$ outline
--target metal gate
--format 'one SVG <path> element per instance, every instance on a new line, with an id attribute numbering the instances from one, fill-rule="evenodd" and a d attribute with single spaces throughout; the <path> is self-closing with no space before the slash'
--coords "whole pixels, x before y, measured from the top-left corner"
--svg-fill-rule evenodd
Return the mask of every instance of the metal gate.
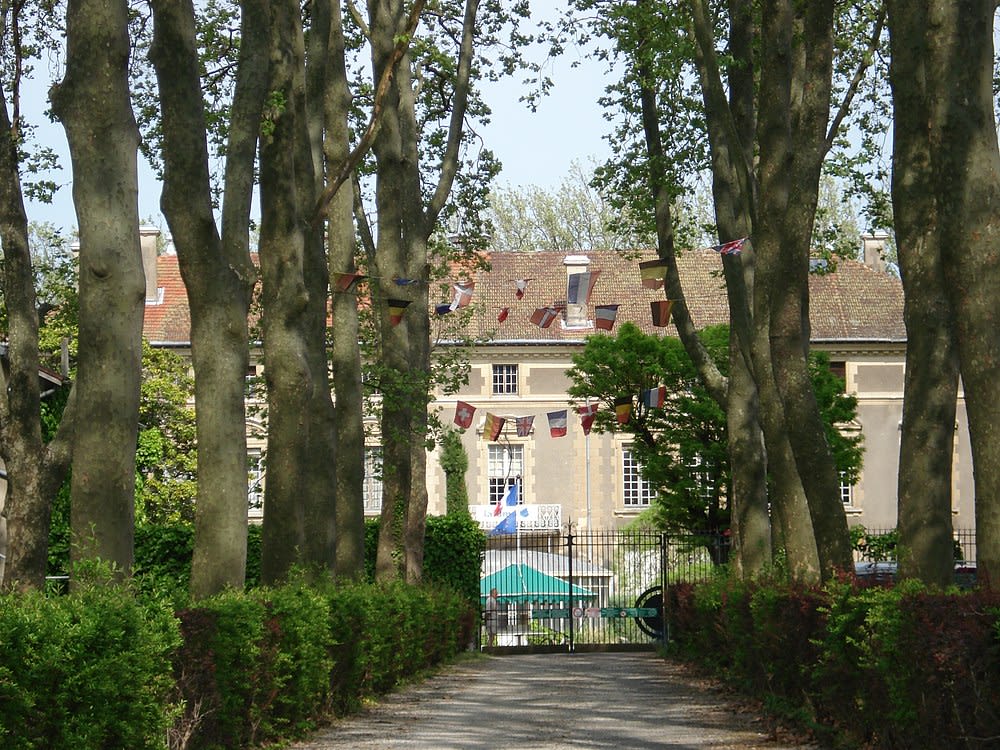
<path id="1" fill-rule="evenodd" d="M 632 650 L 651 649 L 663 643 L 667 635 L 663 607 L 663 586 L 676 580 L 702 580 L 712 575 L 727 558 L 728 538 L 702 535 L 668 535 L 656 531 L 618 531 L 560 534 L 537 532 L 491 537 L 481 571 L 481 599 L 484 614 L 481 642 L 485 649 L 528 651 Z M 496 609 L 486 602 L 492 590 L 496 591 Z"/>

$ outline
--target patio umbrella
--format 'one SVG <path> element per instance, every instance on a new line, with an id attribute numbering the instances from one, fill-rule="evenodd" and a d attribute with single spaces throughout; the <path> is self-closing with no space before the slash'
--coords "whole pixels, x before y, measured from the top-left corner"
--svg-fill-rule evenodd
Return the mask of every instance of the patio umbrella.
<path id="1" fill-rule="evenodd" d="M 481 599 L 485 602 L 492 588 L 497 588 L 499 600 L 517 602 L 548 602 L 569 600 L 571 591 L 570 584 L 566 581 L 547 574 L 524 563 L 516 563 L 481 578 Z M 572 597 L 574 601 L 590 601 L 598 597 L 596 593 L 584 587 L 573 584 L 572 589 Z"/>

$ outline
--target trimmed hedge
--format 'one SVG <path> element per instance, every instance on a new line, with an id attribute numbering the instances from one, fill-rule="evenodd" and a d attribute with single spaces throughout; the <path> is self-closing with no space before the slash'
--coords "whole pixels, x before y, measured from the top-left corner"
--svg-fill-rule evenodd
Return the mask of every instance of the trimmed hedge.
<path id="1" fill-rule="evenodd" d="M 137 599 L 126 589 L 96 584 L 70 596 L 49 598 L 37 593 L 0 595 L 0 745 L 8 750 L 115 748 L 161 748 L 171 721 L 171 658 L 181 642 L 177 623 L 169 608 L 157 602 Z"/>
<path id="2" fill-rule="evenodd" d="M 669 588 L 666 603 L 670 634 L 682 652 L 709 667 L 741 689 L 764 700 L 772 710 L 810 725 L 827 740 L 871 748 L 951 747 L 974 748 L 997 747 L 1000 706 L 1000 593 L 987 591 L 959 593 L 930 592 L 911 581 L 891 589 L 858 587 L 852 582 L 838 582 L 820 590 L 780 584 L 747 583 L 721 580 L 705 584 L 681 584 Z"/>
<path id="3" fill-rule="evenodd" d="M 226 593 L 173 613 L 164 601 L 111 585 L 52 598 L 33 593 L 0 595 L 0 746 L 17 750 L 83 750 L 163 748 L 169 739 L 170 748 L 242 748 L 302 734 L 325 714 L 352 710 L 368 697 L 390 690 L 402 680 L 453 657 L 472 641 L 477 621 L 473 603 L 448 588 L 357 585 L 315 588 L 297 579 L 281 587 Z"/>

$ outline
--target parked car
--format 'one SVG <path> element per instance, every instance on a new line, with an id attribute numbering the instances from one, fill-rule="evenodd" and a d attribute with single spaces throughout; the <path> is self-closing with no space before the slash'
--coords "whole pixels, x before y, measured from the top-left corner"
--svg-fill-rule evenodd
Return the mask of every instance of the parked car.
<path id="1" fill-rule="evenodd" d="M 855 574 L 858 579 L 864 582 L 874 584 L 886 584 L 894 582 L 898 575 L 897 561 L 860 561 L 855 563 Z M 954 568 L 954 582 L 959 588 L 966 589 L 972 588 L 976 585 L 977 577 L 977 570 L 975 561 L 956 561 Z"/>

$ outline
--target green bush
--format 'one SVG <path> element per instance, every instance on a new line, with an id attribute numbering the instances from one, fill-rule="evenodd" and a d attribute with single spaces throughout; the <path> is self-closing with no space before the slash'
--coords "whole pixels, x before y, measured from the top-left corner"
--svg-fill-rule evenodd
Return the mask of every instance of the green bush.
<path id="1" fill-rule="evenodd" d="M 821 591 L 784 584 L 714 582 L 704 585 L 681 585 L 668 588 L 666 609 L 674 646 L 784 714 L 802 720 L 829 742 L 874 748 L 953 747 L 983 748 L 990 747 L 1000 721 L 1000 642 L 1000 593 L 977 591 L 962 593 L 929 593 L 919 583 L 907 582 L 891 589 L 857 587 L 855 582 L 834 582 Z"/>
<path id="2" fill-rule="evenodd" d="M 79 592 L 49 599 L 38 593 L 0 595 L 0 745 L 9 750 L 85 750 L 91 748 L 161 748 L 174 713 L 170 700 L 172 684 L 170 656 L 180 643 L 176 620 L 162 603 L 134 596 L 130 589 L 111 585 L 84 585 Z"/>

